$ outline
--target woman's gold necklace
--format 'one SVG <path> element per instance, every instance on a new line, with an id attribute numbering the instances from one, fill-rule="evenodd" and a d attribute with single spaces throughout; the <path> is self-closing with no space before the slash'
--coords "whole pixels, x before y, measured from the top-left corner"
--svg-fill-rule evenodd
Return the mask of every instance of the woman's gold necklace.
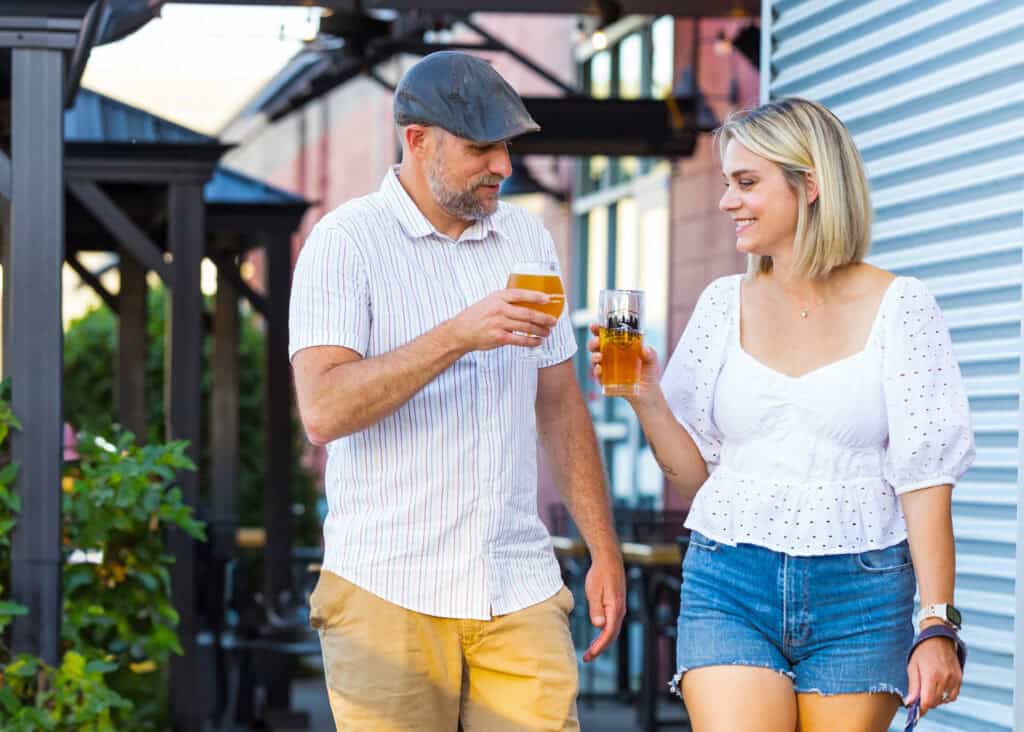
<path id="1" fill-rule="evenodd" d="M 815 308 L 825 304 L 824 300 L 819 299 L 817 302 L 811 305 L 805 306 L 800 307 L 799 311 L 801 319 L 807 319 L 809 312 Z"/>

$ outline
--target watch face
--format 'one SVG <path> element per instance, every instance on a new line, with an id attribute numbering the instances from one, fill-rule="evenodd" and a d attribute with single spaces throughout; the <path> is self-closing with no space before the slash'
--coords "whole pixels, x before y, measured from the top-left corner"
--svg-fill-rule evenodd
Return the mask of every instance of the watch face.
<path id="1" fill-rule="evenodd" d="M 948 620 L 953 624 L 959 628 L 962 624 L 962 615 L 954 606 L 946 604 L 946 615 Z"/>

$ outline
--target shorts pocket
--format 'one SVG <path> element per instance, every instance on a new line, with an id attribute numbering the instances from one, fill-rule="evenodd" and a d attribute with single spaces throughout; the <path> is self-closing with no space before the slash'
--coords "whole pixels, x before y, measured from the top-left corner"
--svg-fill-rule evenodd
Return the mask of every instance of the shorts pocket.
<path id="1" fill-rule="evenodd" d="M 314 630 L 324 631 L 341 623 L 343 609 L 348 603 L 349 597 L 354 586 L 340 577 L 326 570 L 322 570 L 315 587 L 309 598 L 310 614 L 310 625 Z"/>
<path id="2" fill-rule="evenodd" d="M 859 568 L 865 571 L 875 573 L 898 572 L 911 568 L 912 562 L 908 542 L 905 540 L 900 543 L 889 547 L 862 552 L 856 555 L 856 561 Z"/>
<path id="3" fill-rule="evenodd" d="M 568 616 L 571 614 L 575 607 L 575 600 L 571 591 L 563 584 L 562 588 L 559 591 L 554 597 L 561 610 Z"/>
<path id="4" fill-rule="evenodd" d="M 704 551 L 717 551 L 720 546 L 718 542 L 696 531 L 690 531 L 689 546 Z"/>

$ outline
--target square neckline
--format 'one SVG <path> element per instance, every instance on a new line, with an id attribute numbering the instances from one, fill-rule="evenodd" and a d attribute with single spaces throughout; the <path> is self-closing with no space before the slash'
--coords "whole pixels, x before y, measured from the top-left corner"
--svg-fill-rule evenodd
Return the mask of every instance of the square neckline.
<path id="1" fill-rule="evenodd" d="M 733 309 L 734 315 L 734 326 L 733 345 L 742 355 L 759 367 L 773 374 L 792 382 L 799 382 L 817 374 L 858 358 L 867 352 L 873 341 L 889 297 L 895 287 L 896 282 L 904 278 L 897 275 L 889 282 L 880 300 L 864 344 L 860 349 L 846 356 L 828 362 L 796 376 L 789 374 L 770 366 L 751 354 L 741 344 L 742 284 L 747 275 L 738 275 L 736 283 Z"/>

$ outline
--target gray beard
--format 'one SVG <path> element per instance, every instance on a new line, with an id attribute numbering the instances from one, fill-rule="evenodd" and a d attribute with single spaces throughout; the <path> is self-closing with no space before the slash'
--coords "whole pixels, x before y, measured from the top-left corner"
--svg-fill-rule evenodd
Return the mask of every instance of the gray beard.
<path id="1" fill-rule="evenodd" d="M 448 214 L 465 221 L 480 221 L 491 215 L 474 194 L 474 189 L 460 191 L 450 186 L 445 178 L 442 168 L 440 158 L 433 161 L 428 172 L 427 179 L 429 188 L 435 200 Z"/>

